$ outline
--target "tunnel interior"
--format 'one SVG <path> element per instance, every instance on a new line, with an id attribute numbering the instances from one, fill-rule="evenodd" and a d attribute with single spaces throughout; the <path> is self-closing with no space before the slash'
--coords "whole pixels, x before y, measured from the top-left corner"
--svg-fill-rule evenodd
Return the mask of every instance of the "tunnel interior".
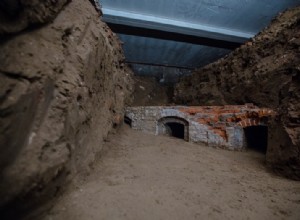
<path id="1" fill-rule="evenodd" d="M 244 129 L 245 136 L 247 147 L 247 148 L 252 149 L 259 152 L 266 154 L 268 142 L 268 127 L 266 126 L 250 126 L 245 128 Z"/>
<path id="2" fill-rule="evenodd" d="M 182 139 L 184 139 L 184 125 L 179 123 L 173 122 L 169 122 L 165 124 L 167 129 L 167 133 L 171 136 Z"/>

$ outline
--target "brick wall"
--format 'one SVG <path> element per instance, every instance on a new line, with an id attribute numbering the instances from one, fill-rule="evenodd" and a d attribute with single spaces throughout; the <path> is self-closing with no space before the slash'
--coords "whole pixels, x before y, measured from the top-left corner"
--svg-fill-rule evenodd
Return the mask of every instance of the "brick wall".
<path id="1" fill-rule="evenodd" d="M 132 128 L 157 135 L 162 134 L 166 134 L 165 129 L 166 123 L 172 121 L 175 123 L 183 124 L 185 127 L 184 139 L 191 142 L 198 143 L 204 143 L 210 146 L 215 146 L 230 149 L 239 150 L 246 147 L 246 143 L 243 128 L 250 126 L 267 125 L 269 118 L 275 116 L 275 112 L 269 109 L 258 108 L 252 104 L 248 104 L 244 105 L 209 106 L 193 106 L 189 107 L 185 106 L 158 106 L 136 107 L 130 107 L 126 109 L 126 116 L 132 120 Z"/>

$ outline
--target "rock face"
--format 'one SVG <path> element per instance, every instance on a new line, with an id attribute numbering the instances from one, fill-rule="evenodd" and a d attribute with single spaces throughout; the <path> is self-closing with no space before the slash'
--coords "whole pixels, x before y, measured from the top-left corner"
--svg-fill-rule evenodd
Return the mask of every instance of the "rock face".
<path id="1" fill-rule="evenodd" d="M 19 201 L 27 204 L 32 203 L 27 199 L 34 197 L 38 198 L 43 195 L 54 195 L 59 191 L 62 184 L 79 172 L 87 172 L 97 152 L 101 151 L 103 141 L 110 130 L 122 122 L 124 105 L 130 101 L 129 96 L 132 90 L 132 73 L 122 62 L 124 58 L 119 41 L 106 25 L 100 21 L 99 14 L 92 5 L 90 1 L 73 0 L 62 10 L 52 22 L 25 33 L 18 34 L 0 42 L 0 149 L 0 206 L 3 207 L 13 201 Z M 37 8 L 31 8 L 28 14 L 32 15 L 35 19 L 40 18 L 43 22 L 53 15 L 66 1 L 25 1 L 34 3 Z M 56 4 L 55 8 L 44 7 L 49 3 Z M 34 12 L 41 13 L 46 17 L 40 17 Z M 43 13 L 38 7 L 47 8 Z M 17 26 L 13 31 L 21 29 Z"/>
<path id="2" fill-rule="evenodd" d="M 300 44 L 300 8 L 298 7 L 281 14 L 274 20 L 269 27 L 264 30 L 250 41 L 224 58 L 201 69 L 196 70 L 192 75 L 184 78 L 177 85 L 175 89 L 175 102 L 179 104 L 198 105 L 212 105 L 235 104 L 253 103 L 258 106 L 272 108 L 278 112 L 278 116 L 270 123 L 269 128 L 268 148 L 267 153 L 267 163 L 275 170 L 289 177 L 296 179 L 300 179 L 300 52 L 299 48 Z"/>

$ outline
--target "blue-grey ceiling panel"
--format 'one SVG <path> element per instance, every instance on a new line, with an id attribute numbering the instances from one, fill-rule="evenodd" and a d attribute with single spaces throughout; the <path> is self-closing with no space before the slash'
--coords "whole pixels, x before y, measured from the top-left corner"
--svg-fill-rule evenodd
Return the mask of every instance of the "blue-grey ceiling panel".
<path id="1" fill-rule="evenodd" d="M 104 9 L 112 9 L 145 15 L 145 16 L 149 15 L 162 18 L 166 18 L 174 20 L 217 27 L 249 33 L 256 33 L 268 24 L 270 21 L 277 13 L 290 7 L 296 6 L 300 4 L 300 0 L 150 0 L 99 0 Z"/>
<path id="2" fill-rule="evenodd" d="M 120 34 L 119 37 L 122 42 L 124 42 L 124 46 L 125 56 L 127 61 L 139 63 L 160 64 L 173 66 L 177 66 L 188 67 L 193 68 L 202 66 L 222 57 L 230 52 L 230 50 L 218 48 L 204 46 L 181 42 L 143 37 L 132 36 L 128 35 Z"/>

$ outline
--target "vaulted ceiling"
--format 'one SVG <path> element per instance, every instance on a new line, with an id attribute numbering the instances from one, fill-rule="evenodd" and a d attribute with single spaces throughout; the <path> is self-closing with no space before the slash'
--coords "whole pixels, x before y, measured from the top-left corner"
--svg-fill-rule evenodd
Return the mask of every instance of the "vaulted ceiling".
<path id="1" fill-rule="evenodd" d="M 104 15 L 102 19 L 117 33 L 124 44 L 125 57 L 127 62 L 131 64 L 136 74 L 145 75 L 152 75 L 161 78 L 174 75 L 174 79 L 178 76 L 189 73 L 191 69 L 199 67 L 214 61 L 227 54 L 232 50 L 252 37 L 269 24 L 276 14 L 290 7 L 300 5 L 300 0 L 184 0 L 99 0 Z"/>

